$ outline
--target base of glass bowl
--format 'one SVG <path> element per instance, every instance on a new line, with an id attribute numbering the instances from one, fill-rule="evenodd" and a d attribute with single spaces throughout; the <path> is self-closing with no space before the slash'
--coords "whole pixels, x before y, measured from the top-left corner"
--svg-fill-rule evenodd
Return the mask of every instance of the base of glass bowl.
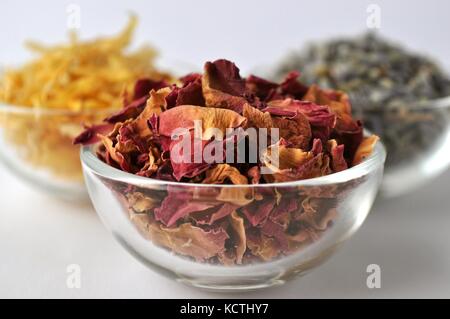
<path id="1" fill-rule="evenodd" d="M 309 273 L 309 271 L 323 263 L 334 253 L 335 249 L 330 249 L 330 251 L 303 264 L 297 266 L 281 274 L 274 276 L 262 276 L 264 275 L 256 276 L 246 275 L 246 276 L 231 278 L 227 278 L 223 280 L 218 280 L 217 278 L 199 277 L 192 278 L 181 276 L 176 277 L 176 281 L 189 286 L 203 290 L 221 293 L 227 293 L 253 291 L 263 289 L 284 285 L 286 283 L 302 277 Z"/>
<path id="2" fill-rule="evenodd" d="M 207 275 L 208 271 L 203 270 L 195 272 L 189 271 L 184 273 L 170 270 L 153 263 L 130 245 L 117 233 L 113 231 L 112 233 L 114 237 L 126 251 L 148 268 L 157 273 L 165 277 L 178 282 L 187 286 L 211 292 L 224 293 L 228 293 L 252 291 L 269 288 L 286 284 L 286 283 L 302 277 L 329 259 L 341 245 L 353 232 L 348 233 L 343 239 L 316 256 L 299 264 L 291 265 L 290 267 L 278 266 L 270 267 L 262 271 L 254 271 L 250 272 L 245 270 L 245 266 L 241 267 L 242 271 L 235 269 L 229 268 L 230 274 L 223 275 L 219 276 L 216 274 Z M 273 261 L 273 264 L 279 263 L 284 264 L 284 260 Z"/>
<path id="3" fill-rule="evenodd" d="M 300 234 L 294 228 L 292 233 L 283 232 L 286 240 L 291 239 L 292 246 L 283 249 L 281 246 L 269 247 L 269 252 L 258 251 L 260 246 L 252 245 L 251 232 L 246 232 L 246 250 L 239 261 L 235 259 L 222 259 L 224 250 L 216 249 L 217 245 L 204 244 L 211 239 L 202 235 L 206 231 L 194 233 L 184 230 L 180 233 L 181 226 L 175 226 L 170 230 L 154 218 L 155 209 L 174 192 L 181 198 L 189 199 L 175 204 L 180 205 L 192 202 L 224 201 L 228 197 L 218 197 L 230 189 L 247 190 L 231 185 L 208 185 L 175 183 L 137 176 L 115 169 L 98 159 L 92 147 L 83 147 L 81 155 L 86 185 L 94 207 L 103 223 L 126 250 L 149 269 L 162 275 L 192 287 L 219 292 L 229 292 L 254 290 L 281 285 L 292 279 L 305 274 L 326 260 L 339 246 L 356 232 L 362 224 L 370 210 L 382 179 L 385 154 L 383 146 L 378 144 L 373 155 L 360 165 L 341 172 L 320 178 L 286 183 L 243 186 L 262 196 L 259 201 L 265 200 L 271 205 L 281 208 L 293 201 L 298 202 L 292 211 L 287 212 L 289 218 L 300 217 L 296 213 L 307 214 L 306 209 L 311 213 L 301 219 L 305 232 L 298 238 L 286 237 Z M 249 204 L 244 203 L 234 211 L 243 214 L 241 208 Z M 179 232 L 172 238 L 168 233 Z M 234 217 L 232 213 L 224 218 Z"/>

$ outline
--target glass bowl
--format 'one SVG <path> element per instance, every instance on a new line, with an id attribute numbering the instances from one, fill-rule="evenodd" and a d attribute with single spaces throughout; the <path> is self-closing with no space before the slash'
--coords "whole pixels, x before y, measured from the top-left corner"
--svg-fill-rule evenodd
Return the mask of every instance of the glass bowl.
<path id="1" fill-rule="evenodd" d="M 450 97 L 438 99 L 419 103 L 413 105 L 400 101 L 394 106 L 387 108 L 376 107 L 366 108 L 355 116 L 363 119 L 366 128 L 381 138 L 387 150 L 387 156 L 384 177 L 380 193 L 385 197 L 396 197 L 410 192 L 421 187 L 446 170 L 450 164 L 450 158 L 447 153 L 450 148 Z"/>
<path id="2" fill-rule="evenodd" d="M 365 92 L 353 94 L 349 92 L 354 117 L 362 120 L 365 128 L 380 137 L 387 151 L 387 157 L 385 165 L 383 181 L 380 190 L 380 195 L 384 198 L 395 198 L 412 192 L 422 187 L 447 170 L 450 165 L 450 157 L 448 153 L 450 146 L 450 96 L 421 102 L 413 104 L 399 99 L 389 107 L 382 105 L 374 105 L 369 107 L 370 102 L 367 97 L 374 93 L 369 90 Z M 251 73 L 270 79 L 279 80 L 279 66 L 260 66 L 253 69 Z M 325 83 L 319 85 L 326 87 Z"/>
<path id="3" fill-rule="evenodd" d="M 87 194 L 84 183 L 79 156 L 80 148 L 73 145 L 73 138 L 83 131 L 82 124 L 98 123 L 111 113 L 111 109 L 98 111 L 74 111 L 24 107 L 0 104 L 0 160 L 14 173 L 38 189 L 47 191 L 53 196 L 70 200 L 87 199 Z"/>
<path id="4" fill-rule="evenodd" d="M 81 157 L 87 188 L 94 206 L 102 221 L 126 250 L 151 269 L 180 282 L 196 287 L 219 291 L 251 290 L 281 284 L 316 267 L 334 252 L 337 247 L 354 233 L 362 224 L 370 210 L 382 179 L 384 162 L 386 154 L 382 144 L 378 143 L 372 155 L 360 164 L 344 171 L 318 178 L 286 183 L 249 185 L 212 185 L 169 182 L 137 176 L 111 167 L 97 158 L 94 146 L 82 147 Z M 169 216 L 175 211 L 183 217 L 170 227 L 166 227 L 155 219 L 155 211 Z M 257 220 L 262 221 L 258 227 L 253 226 Z"/>

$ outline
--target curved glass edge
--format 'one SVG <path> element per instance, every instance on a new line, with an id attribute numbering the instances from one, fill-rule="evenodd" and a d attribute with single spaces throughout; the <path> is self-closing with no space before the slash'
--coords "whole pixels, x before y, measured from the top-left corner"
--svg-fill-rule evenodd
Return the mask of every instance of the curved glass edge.
<path id="1" fill-rule="evenodd" d="M 94 150 L 95 145 L 81 147 L 80 158 L 82 163 L 83 169 L 88 168 L 96 174 L 104 178 L 143 187 L 148 186 L 168 186 L 193 187 L 220 188 L 242 188 L 246 187 L 253 188 L 280 187 L 315 186 L 330 185 L 340 183 L 344 183 L 364 176 L 384 166 L 386 158 L 386 151 L 382 142 L 378 141 L 372 154 L 361 163 L 343 171 L 316 178 L 289 182 L 261 184 L 232 185 L 212 184 L 199 184 L 165 181 L 144 177 L 125 172 L 109 165 L 100 160 L 96 155 Z"/>
<path id="2" fill-rule="evenodd" d="M 440 98 L 432 99 L 425 101 L 420 101 L 415 103 L 403 102 L 407 105 L 407 109 L 411 111 L 415 111 L 420 112 L 418 111 L 437 110 L 441 110 L 450 109 L 450 96 L 446 96 Z M 389 109 L 381 106 L 375 106 L 373 107 L 367 107 L 366 109 L 362 109 L 361 111 L 384 112 L 389 111 Z"/>

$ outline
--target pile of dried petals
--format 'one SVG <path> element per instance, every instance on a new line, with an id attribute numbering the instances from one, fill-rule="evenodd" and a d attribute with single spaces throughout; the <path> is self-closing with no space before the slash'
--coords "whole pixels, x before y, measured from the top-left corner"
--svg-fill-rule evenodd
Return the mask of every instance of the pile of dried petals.
<path id="1" fill-rule="evenodd" d="M 314 178 L 344 170 L 359 163 L 370 154 L 378 138 L 374 136 L 364 138 L 361 123 L 353 119 L 347 94 L 336 91 L 323 90 L 316 86 L 307 87 L 297 81 L 298 73 L 290 73 L 280 85 L 255 76 L 241 78 L 238 67 L 226 60 L 205 63 L 204 74 L 190 74 L 180 79 L 180 85 L 170 85 L 163 81 L 142 80 L 136 83 L 133 99 L 119 112 L 107 118 L 104 124 L 89 127 L 74 142 L 87 145 L 100 142 L 97 152 L 100 159 L 118 169 L 145 177 L 176 182 L 192 183 L 192 186 L 171 184 L 161 191 L 120 184 L 110 185 L 129 211 L 131 219 L 146 238 L 179 254 L 190 257 L 200 262 L 239 264 L 263 260 L 267 261 L 279 256 L 288 254 L 318 239 L 333 222 L 340 196 L 353 187 L 352 183 L 344 183 L 334 187 L 296 187 L 294 192 L 285 182 Z M 263 155 L 255 163 L 226 163 L 220 153 L 217 162 L 196 161 L 184 162 L 174 161 L 176 144 L 172 133 L 181 128 L 193 133 L 196 121 L 201 120 L 203 132 L 210 128 L 224 129 L 277 128 L 280 137 L 277 143 L 267 146 L 267 153 L 276 145 L 280 160 L 275 168 Z M 201 151 L 214 143 L 224 142 L 206 134 L 196 136 L 191 133 L 192 142 L 199 138 Z M 198 184 L 234 184 L 236 187 L 198 187 Z M 248 187 L 244 185 L 276 183 L 263 188 Z M 261 174 L 262 168 L 269 168 L 270 173 Z M 257 139 L 247 144 L 263 142 Z"/>

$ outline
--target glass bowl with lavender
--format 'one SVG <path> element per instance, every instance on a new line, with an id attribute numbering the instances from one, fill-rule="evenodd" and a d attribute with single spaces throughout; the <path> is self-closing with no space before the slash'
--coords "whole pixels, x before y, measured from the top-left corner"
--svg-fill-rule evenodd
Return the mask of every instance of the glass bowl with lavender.
<path id="1" fill-rule="evenodd" d="M 370 210 L 382 179 L 386 151 L 376 136 L 364 133 L 361 123 L 352 118 L 348 97 L 342 92 L 321 89 L 317 86 L 307 87 L 297 81 L 297 73 L 291 73 L 280 85 L 255 76 L 241 78 L 238 67 L 226 60 L 205 63 L 203 74 L 189 74 L 173 85 L 156 88 L 139 83 L 149 91 L 149 99 L 133 102 L 101 124 L 90 127 L 75 140 L 83 145 L 81 157 L 87 187 L 93 204 L 101 219 L 114 236 L 131 254 L 153 270 L 191 286 L 220 291 L 247 290 L 279 285 L 314 268 L 325 260 L 361 226 Z"/>
<path id="2" fill-rule="evenodd" d="M 410 51 L 373 33 L 370 33 L 359 37 L 336 39 L 312 44 L 303 50 L 290 54 L 277 68 L 275 77 L 280 77 L 289 70 L 302 70 L 302 79 L 307 83 L 317 83 L 322 87 L 342 90 L 348 93 L 352 103 L 354 116 L 363 120 L 366 127 L 380 137 L 387 150 L 387 157 L 384 178 L 381 191 L 385 197 L 393 197 L 405 194 L 421 187 L 446 170 L 450 164 L 450 158 L 446 153 L 450 146 L 450 76 L 430 58 Z"/>

